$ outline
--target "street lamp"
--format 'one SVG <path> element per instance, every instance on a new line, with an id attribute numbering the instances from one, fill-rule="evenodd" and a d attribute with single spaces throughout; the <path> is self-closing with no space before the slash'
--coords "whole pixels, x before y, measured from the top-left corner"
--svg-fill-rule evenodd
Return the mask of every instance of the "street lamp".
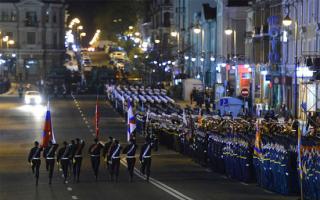
<path id="1" fill-rule="evenodd" d="M 177 37 L 178 33 L 176 31 L 172 31 L 174 32 L 171 32 L 171 36 L 173 37 Z"/>
<path id="2" fill-rule="evenodd" d="M 201 29 L 198 23 L 193 29 L 193 30 L 195 34 L 199 34 L 201 31 Z"/>
<path id="3" fill-rule="evenodd" d="M 295 49 L 294 66 L 294 104 L 294 114 L 296 120 L 298 117 L 298 86 L 297 77 L 298 59 L 297 51 L 298 49 L 298 40 L 297 36 L 298 28 L 297 19 L 294 21 L 295 29 L 295 33 L 294 37 L 295 41 Z M 292 24 L 293 20 L 289 17 L 289 12 L 284 19 L 282 21 L 283 25 L 287 27 L 288 27 Z M 297 18 L 297 10 L 298 10 L 295 4 L 292 4 L 295 9 L 296 17 Z"/>
<path id="4" fill-rule="evenodd" d="M 288 16 L 290 15 L 286 15 L 286 16 L 283 20 L 282 22 L 284 26 L 288 27 L 289 26 L 292 24 L 292 19 Z"/>
<path id="5" fill-rule="evenodd" d="M 127 27 L 130 29 L 128 30 L 131 30 L 135 27 L 132 26 Z"/>
<path id="6" fill-rule="evenodd" d="M 230 28 L 226 28 L 228 29 L 225 29 L 225 34 L 227 35 L 231 35 L 233 32 L 234 31 Z"/>
<path id="7" fill-rule="evenodd" d="M 15 41 L 13 40 L 9 40 L 8 43 L 10 45 L 14 45 L 15 43 Z"/>
<path id="8" fill-rule="evenodd" d="M 155 39 L 155 43 L 158 44 L 160 43 L 160 40 L 159 39 Z"/>
<path id="9" fill-rule="evenodd" d="M 77 30 L 83 30 L 83 26 L 81 25 L 77 27 Z"/>

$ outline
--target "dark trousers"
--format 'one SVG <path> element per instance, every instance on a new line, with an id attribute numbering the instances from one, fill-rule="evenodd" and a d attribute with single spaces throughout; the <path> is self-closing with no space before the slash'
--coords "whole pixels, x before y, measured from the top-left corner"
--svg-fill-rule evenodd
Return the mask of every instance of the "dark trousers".
<path id="1" fill-rule="evenodd" d="M 55 159 L 46 159 L 46 169 L 49 173 L 49 180 L 51 180 L 53 176 L 54 167 L 55 163 Z"/>
<path id="2" fill-rule="evenodd" d="M 35 173 L 35 176 L 38 181 L 39 175 L 39 169 L 41 164 L 41 160 L 39 159 L 40 160 L 34 159 L 32 161 L 32 172 Z"/>
<path id="3" fill-rule="evenodd" d="M 63 170 L 64 180 L 65 182 L 68 176 L 69 163 L 70 163 L 69 159 L 62 159 L 60 162 L 62 170 Z"/>
<path id="4" fill-rule="evenodd" d="M 94 172 L 95 177 L 97 178 L 98 176 L 100 161 L 100 157 L 91 157 L 91 162 L 92 168 Z"/>
<path id="5" fill-rule="evenodd" d="M 78 178 L 76 179 L 79 180 L 80 173 L 82 161 L 82 157 L 75 157 L 73 163 L 73 173 L 74 179 Z"/>
<path id="6" fill-rule="evenodd" d="M 141 173 L 144 175 L 146 174 L 148 178 L 150 176 L 151 160 L 151 158 L 143 158 L 142 161 L 141 169 Z"/>
<path id="7" fill-rule="evenodd" d="M 127 167 L 129 174 L 132 179 L 133 176 L 134 168 L 136 160 L 136 158 L 128 158 L 126 159 L 127 161 Z"/>
<path id="8" fill-rule="evenodd" d="M 116 178 L 119 176 L 120 159 L 121 158 L 116 158 L 111 160 L 110 173 L 112 179 L 115 174 Z"/>

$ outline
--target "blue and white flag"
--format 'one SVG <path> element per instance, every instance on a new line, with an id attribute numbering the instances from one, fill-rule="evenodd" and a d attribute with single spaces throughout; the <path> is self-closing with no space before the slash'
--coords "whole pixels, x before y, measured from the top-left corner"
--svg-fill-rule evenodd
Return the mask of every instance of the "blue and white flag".
<path id="1" fill-rule="evenodd" d="M 131 135 L 136 128 L 135 116 L 134 116 L 131 103 L 129 99 L 128 101 L 128 105 L 127 120 L 128 124 L 127 137 L 128 142 L 130 139 Z"/>

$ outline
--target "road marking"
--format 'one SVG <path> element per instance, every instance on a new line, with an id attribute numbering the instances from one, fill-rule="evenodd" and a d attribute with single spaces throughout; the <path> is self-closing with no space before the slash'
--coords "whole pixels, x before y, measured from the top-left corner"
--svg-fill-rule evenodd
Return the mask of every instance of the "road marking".
<path id="1" fill-rule="evenodd" d="M 73 200 L 77 200 L 79 198 L 76 196 L 72 196 L 72 198 Z"/>
<path id="2" fill-rule="evenodd" d="M 249 184 L 243 182 L 239 182 L 243 185 L 248 186 Z"/>
<path id="3" fill-rule="evenodd" d="M 180 200 L 193 200 L 193 199 L 183 194 L 169 186 L 151 177 L 149 177 L 149 181 L 151 184 L 164 191 Z M 145 179 L 145 177 L 139 170 L 135 168 L 134 171 L 137 176 L 142 179 Z M 126 167 L 128 167 L 127 166 L 126 162 L 122 159 L 120 163 Z"/>
<path id="4" fill-rule="evenodd" d="M 265 192 L 271 194 L 275 194 L 272 192 L 264 189 Z"/>
<path id="5" fill-rule="evenodd" d="M 208 168 L 206 169 L 205 170 L 205 171 L 211 173 L 212 171 L 212 170 Z"/>
<path id="6" fill-rule="evenodd" d="M 67 188 L 68 191 L 72 191 L 72 188 L 71 187 L 67 187 Z"/>

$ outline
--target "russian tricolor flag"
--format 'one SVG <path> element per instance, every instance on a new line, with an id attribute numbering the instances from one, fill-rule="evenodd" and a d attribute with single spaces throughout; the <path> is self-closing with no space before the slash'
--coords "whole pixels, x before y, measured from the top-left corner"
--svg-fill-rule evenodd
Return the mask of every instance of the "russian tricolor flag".
<path id="1" fill-rule="evenodd" d="M 130 100 L 128 100 L 128 106 L 127 119 L 128 123 L 127 138 L 128 142 L 130 139 L 130 137 L 133 132 L 136 128 L 135 118 L 133 113 L 132 106 Z"/>
<path id="2" fill-rule="evenodd" d="M 50 105 L 48 101 L 46 115 L 45 120 L 44 127 L 42 135 L 42 142 L 41 144 L 43 147 L 47 147 L 50 140 L 55 144 L 56 142 L 55 137 L 53 131 L 51 119 Z"/>

